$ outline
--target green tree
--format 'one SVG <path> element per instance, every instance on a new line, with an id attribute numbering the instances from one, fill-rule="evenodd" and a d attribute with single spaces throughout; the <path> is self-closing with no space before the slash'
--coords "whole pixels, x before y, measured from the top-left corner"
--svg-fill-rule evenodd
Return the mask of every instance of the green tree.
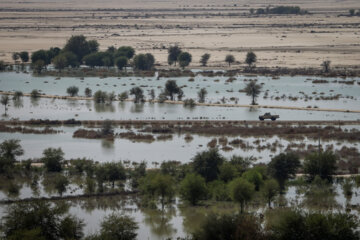
<path id="1" fill-rule="evenodd" d="M 38 90 L 37 89 L 33 89 L 31 93 L 30 94 L 31 98 L 37 99 L 36 98 L 40 97 L 40 94 Z"/>
<path id="2" fill-rule="evenodd" d="M 267 201 L 268 203 L 269 208 L 271 207 L 271 203 L 276 195 L 279 193 L 280 189 L 280 187 L 278 183 L 275 179 L 270 179 L 265 181 L 262 190 L 262 194 Z"/>
<path id="3" fill-rule="evenodd" d="M 206 53 L 202 55 L 200 61 L 201 65 L 203 66 L 207 66 L 208 60 L 209 60 L 211 55 L 207 53 Z"/>
<path id="4" fill-rule="evenodd" d="M 322 179 L 326 179 L 331 180 L 331 175 L 335 174 L 336 169 L 336 165 L 337 159 L 333 152 L 327 151 L 325 152 L 320 152 L 311 154 L 306 157 L 304 161 L 304 172 L 309 175 L 310 180 L 314 179 L 316 175 L 319 175 Z"/>
<path id="5" fill-rule="evenodd" d="M 50 49 L 45 51 L 46 53 L 46 59 L 44 60 L 46 65 L 50 64 L 52 61 L 52 59 L 59 55 L 61 51 L 61 49 L 57 47 L 51 47 Z"/>
<path id="6" fill-rule="evenodd" d="M 147 174 L 147 176 L 141 180 L 141 189 L 142 189 L 144 193 L 151 195 L 153 197 L 160 197 L 160 202 L 163 210 L 165 205 L 166 199 L 170 200 L 174 197 L 175 193 L 175 185 L 174 181 L 170 175 L 167 175 L 159 173 L 154 173 L 156 174 Z"/>
<path id="7" fill-rule="evenodd" d="M 242 178 L 238 178 L 230 182 L 230 194 L 233 201 L 240 203 L 241 211 L 241 213 L 243 213 L 245 204 L 251 200 L 253 196 L 255 189 L 255 185 Z"/>
<path id="8" fill-rule="evenodd" d="M 266 227 L 271 233 L 271 239 L 280 240 L 290 239 L 297 240 L 310 239 L 308 240 L 317 239 L 347 239 L 354 240 L 359 239 L 360 236 L 358 227 L 359 223 L 356 216 L 346 213 L 331 213 L 308 212 L 296 210 L 283 210 L 280 212 L 273 212 L 278 216 L 272 221 L 267 221 L 267 225 Z"/>
<path id="9" fill-rule="evenodd" d="M 7 65 L 6 63 L 5 65 L 5 62 L 1 60 L 0 61 L 0 71 L 4 71 L 6 69 Z"/>
<path id="10" fill-rule="evenodd" d="M 206 96 L 208 92 L 207 91 L 205 88 L 201 88 L 198 92 L 199 103 L 204 103 L 205 101 Z"/>
<path id="11" fill-rule="evenodd" d="M 34 65 L 37 61 L 42 60 L 42 62 L 43 60 L 44 66 L 47 60 L 48 59 L 47 54 L 45 50 L 39 50 L 34 52 L 31 55 L 31 61 Z"/>
<path id="12" fill-rule="evenodd" d="M 54 178 L 54 186 L 55 188 L 58 192 L 61 197 L 64 192 L 65 192 L 68 185 L 69 185 L 69 181 L 68 178 L 61 174 L 57 174 Z"/>
<path id="13" fill-rule="evenodd" d="M 46 168 L 48 172 L 60 172 L 62 169 L 62 164 L 64 160 L 64 153 L 61 148 L 55 149 L 57 148 L 48 148 L 43 151 L 42 163 L 43 161 Z"/>
<path id="14" fill-rule="evenodd" d="M 40 74 L 45 67 L 46 65 L 44 61 L 42 60 L 38 60 L 32 64 L 32 67 L 37 74 Z"/>
<path id="15" fill-rule="evenodd" d="M 323 61 L 323 63 L 321 65 L 323 69 L 324 74 L 325 73 L 329 73 L 330 71 L 330 67 L 331 61 L 327 60 L 325 61 Z"/>
<path id="16" fill-rule="evenodd" d="M 245 89 L 246 95 L 251 96 L 252 98 L 252 105 L 256 105 L 255 99 L 257 98 L 261 91 L 261 85 L 256 84 L 256 82 L 252 80 L 246 85 Z"/>
<path id="17" fill-rule="evenodd" d="M 165 94 L 170 97 L 170 100 L 173 101 L 174 99 L 174 94 L 178 94 L 180 91 L 180 89 L 177 84 L 175 80 L 168 80 L 165 84 Z"/>
<path id="18" fill-rule="evenodd" d="M 97 52 L 99 49 L 99 43 L 95 40 L 90 40 L 86 43 L 88 44 L 89 52 Z"/>
<path id="19" fill-rule="evenodd" d="M 271 176 L 275 178 L 278 182 L 281 190 L 282 192 L 285 188 L 285 182 L 289 179 L 294 178 L 298 168 L 300 167 L 300 162 L 299 158 L 296 154 L 292 153 L 282 153 L 278 155 L 277 155 L 271 159 L 270 163 L 268 165 L 268 169 Z"/>
<path id="20" fill-rule="evenodd" d="M 251 168 L 253 169 L 248 170 L 242 174 L 242 178 L 246 179 L 246 180 L 255 185 L 255 190 L 258 191 L 260 190 L 260 187 L 263 183 L 263 177 L 261 173 L 255 168 Z"/>
<path id="21" fill-rule="evenodd" d="M 80 66 L 80 62 L 78 61 L 77 56 L 73 53 L 69 51 L 66 51 L 61 53 L 58 55 L 65 57 L 66 59 L 66 63 L 67 63 L 66 67 L 70 66 L 74 68 Z"/>
<path id="22" fill-rule="evenodd" d="M 19 53 L 18 52 L 14 52 L 12 55 L 12 60 L 13 58 L 15 65 L 17 62 L 17 61 L 20 57 Z"/>
<path id="23" fill-rule="evenodd" d="M 354 16 L 355 14 L 355 9 L 350 9 L 349 12 L 350 16 Z"/>
<path id="24" fill-rule="evenodd" d="M 134 95 L 135 96 L 134 101 L 136 103 L 138 103 L 144 101 L 144 99 L 143 90 L 139 87 L 135 87 L 131 89 L 130 90 L 130 95 Z"/>
<path id="25" fill-rule="evenodd" d="M 192 161 L 193 168 L 195 172 L 204 177 L 207 182 L 212 181 L 217 179 L 220 171 L 219 170 L 220 166 L 224 163 L 224 159 L 219 152 L 217 148 L 216 148 L 205 151 L 196 154 Z"/>
<path id="26" fill-rule="evenodd" d="M 222 181 L 227 182 L 231 181 L 232 180 L 236 177 L 238 173 L 236 167 L 229 162 L 225 162 L 220 166 L 219 171 L 219 177 Z"/>
<path id="27" fill-rule="evenodd" d="M 128 63 L 128 58 L 124 56 L 121 56 L 115 59 L 115 64 L 119 70 L 121 70 L 126 67 L 126 66 Z"/>
<path id="28" fill-rule="evenodd" d="M 5 216 L 4 215 L 2 229 L 5 239 L 33 239 L 46 240 L 69 239 L 82 239 L 83 235 L 83 222 L 75 217 L 65 213 L 66 209 L 64 206 L 58 205 L 54 205 L 50 202 L 42 201 L 30 201 L 32 202 L 17 203 L 10 205 Z"/>
<path id="29" fill-rule="evenodd" d="M 206 186 L 205 179 L 199 175 L 193 174 L 187 174 L 186 176 L 180 184 L 180 193 L 183 199 L 189 201 L 192 205 L 196 205 L 200 200 L 205 198 L 207 194 L 207 190 Z"/>
<path id="30" fill-rule="evenodd" d="M 115 53 L 115 58 L 120 57 L 122 56 L 128 58 L 126 59 L 131 59 L 135 55 L 135 51 L 134 48 L 133 48 L 129 46 L 123 46 L 119 47 Z"/>
<path id="31" fill-rule="evenodd" d="M 230 55 L 226 55 L 225 59 L 225 63 L 226 61 L 229 65 L 230 68 L 231 64 L 235 62 L 235 57 L 233 55 L 229 54 Z"/>
<path id="32" fill-rule="evenodd" d="M 114 132 L 113 122 L 110 120 L 106 119 L 102 124 L 102 126 L 101 131 L 102 135 L 107 136 L 113 136 Z"/>
<path id="33" fill-rule="evenodd" d="M 170 46 L 168 50 L 168 64 L 170 65 L 174 64 L 176 67 L 176 63 L 178 60 L 178 58 L 182 51 L 180 47 L 176 45 L 174 46 Z"/>
<path id="34" fill-rule="evenodd" d="M 247 53 L 245 61 L 248 66 L 250 67 L 257 61 L 257 57 L 255 53 L 251 51 L 252 52 L 249 52 Z"/>
<path id="35" fill-rule="evenodd" d="M 180 67 L 184 69 L 187 66 L 191 63 L 192 59 L 192 55 L 190 53 L 186 52 L 181 52 L 178 57 L 178 60 Z"/>
<path id="36" fill-rule="evenodd" d="M 65 56 L 61 54 L 53 58 L 52 62 L 55 68 L 59 70 L 61 72 L 64 68 L 68 66 L 67 60 Z"/>
<path id="37" fill-rule="evenodd" d="M 127 99 L 128 99 L 128 92 L 126 91 L 123 92 L 118 95 L 119 100 L 123 102 L 124 101 Z"/>
<path id="38" fill-rule="evenodd" d="M 123 240 L 133 240 L 137 239 L 137 233 L 138 227 L 137 223 L 130 217 L 113 213 L 104 218 L 104 219 L 101 223 L 101 228 L 100 233 L 96 235 L 89 238 L 91 240 L 91 239 L 108 240 L 116 240 L 114 239 Z"/>
<path id="39" fill-rule="evenodd" d="M 0 101 L 3 106 L 4 104 L 5 111 L 4 115 L 7 116 L 7 105 L 9 104 L 10 100 L 8 95 L 3 95 L 2 97 L 1 95 L 1 99 Z"/>
<path id="40" fill-rule="evenodd" d="M 197 229 L 193 235 L 193 239 L 202 240 L 263 240 L 267 239 L 260 222 L 258 218 L 252 215 L 248 214 L 235 214 L 221 215 L 209 214 L 201 225 L 199 229 Z"/>
<path id="41" fill-rule="evenodd" d="M 29 61 L 29 53 L 27 51 L 23 51 L 19 53 L 20 58 L 23 63 L 25 63 Z"/>
<path id="42" fill-rule="evenodd" d="M 77 61 L 81 62 L 83 57 L 93 52 L 97 52 L 99 44 L 95 40 L 93 41 L 87 41 L 85 36 L 81 35 L 76 35 L 78 36 L 71 36 L 69 40 L 67 42 L 64 48 L 64 51 L 68 51 L 74 53 L 77 57 Z"/>
<path id="43" fill-rule="evenodd" d="M 71 86 L 67 88 L 67 93 L 72 97 L 77 96 L 79 91 L 79 88 L 76 86 Z"/>
<path id="44" fill-rule="evenodd" d="M 0 145 L 0 173 L 2 173 L 6 172 L 11 169 L 14 165 L 17 156 L 19 156 L 23 155 L 24 151 L 20 144 L 20 140 L 12 139 L 8 139 L 10 140 L 4 140 Z"/>
<path id="45" fill-rule="evenodd" d="M 91 97 L 92 95 L 92 90 L 91 89 L 87 87 L 86 89 L 85 87 L 84 93 L 86 97 Z"/>
<path id="46" fill-rule="evenodd" d="M 13 96 L 13 100 L 15 101 L 19 101 L 22 96 L 23 98 L 23 93 L 20 91 L 15 91 Z"/>
<path id="47" fill-rule="evenodd" d="M 107 163 L 103 164 L 103 170 L 105 170 L 104 176 L 105 174 L 105 180 L 106 180 L 112 183 L 112 188 L 116 187 L 115 186 L 115 181 L 124 180 L 126 180 L 126 174 L 124 166 L 120 162 L 116 163 L 112 162 L 111 163 Z"/>
<path id="48" fill-rule="evenodd" d="M 135 56 L 133 60 L 134 68 L 136 70 L 151 70 L 153 67 L 155 63 L 155 59 L 153 55 L 149 53 L 145 54 L 139 54 Z"/>
<path id="49" fill-rule="evenodd" d="M 97 91 L 96 91 L 93 97 L 93 98 L 96 104 L 97 103 L 105 103 L 107 100 L 108 96 L 106 92 L 104 91 L 99 90 Z"/>

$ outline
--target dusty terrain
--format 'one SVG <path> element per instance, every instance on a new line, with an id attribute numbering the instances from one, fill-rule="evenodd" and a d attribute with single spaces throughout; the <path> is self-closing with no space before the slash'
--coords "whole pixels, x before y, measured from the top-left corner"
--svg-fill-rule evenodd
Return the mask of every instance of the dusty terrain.
<path id="1" fill-rule="evenodd" d="M 211 54 L 209 65 L 213 67 L 226 67 L 224 60 L 226 54 L 232 53 L 238 61 L 233 67 L 238 67 L 243 64 L 246 52 L 251 49 L 259 56 L 257 66 L 277 67 L 319 67 L 322 61 L 331 60 L 332 66 L 359 67 L 360 57 L 360 16 L 349 17 L 349 9 L 360 9 L 360 1 L 356 0 L 341 1 L 331 0 L 307 1 L 295 2 L 291 0 L 279 1 L 242 1 L 206 0 L 189 1 L 119 0 L 94 1 L 76 0 L 59 1 L 51 0 L 32 1 L 28 0 L 11 1 L 0 1 L 0 60 L 11 61 L 11 54 L 16 51 L 32 51 L 53 46 L 62 47 L 67 39 L 72 35 L 83 34 L 89 38 L 98 40 L 103 50 L 112 45 L 116 46 L 127 45 L 134 46 L 137 52 L 152 52 L 159 64 L 166 65 L 167 53 L 166 47 L 176 43 L 193 54 L 192 67 L 199 66 L 200 56 L 206 52 Z M 312 14 L 306 15 L 250 15 L 249 9 L 269 6 L 287 5 L 298 5 Z"/>

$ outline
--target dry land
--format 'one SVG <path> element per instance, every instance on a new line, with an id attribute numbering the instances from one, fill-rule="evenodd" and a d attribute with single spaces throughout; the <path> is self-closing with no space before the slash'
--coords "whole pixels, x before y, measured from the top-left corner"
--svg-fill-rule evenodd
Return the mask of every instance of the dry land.
<path id="1" fill-rule="evenodd" d="M 112 45 L 116 46 L 127 45 L 133 46 L 137 52 L 150 52 L 154 54 L 158 64 L 166 65 L 168 45 L 177 44 L 194 55 L 191 67 L 198 67 L 200 56 L 206 52 L 211 54 L 210 67 L 226 67 L 224 60 L 226 54 L 232 53 L 239 61 L 231 67 L 236 68 L 244 65 L 245 54 L 249 50 L 255 51 L 258 56 L 257 66 L 298 68 L 309 67 L 320 67 L 320 63 L 325 60 L 331 60 L 333 66 L 352 68 L 358 68 L 360 59 L 360 36 L 358 32 L 360 21 L 360 16 L 349 16 L 349 8 L 360 9 L 360 2 L 356 0 L 341 1 L 329 0 L 293 2 L 289 0 L 283 1 L 232 1 L 217 0 L 189 1 L 168 1 L 96 0 L 92 1 L 78 0 L 57 1 L 43 0 L 38 1 L 23 0 L 19 1 L 0 1 L 0 59 L 11 62 L 11 54 L 16 51 L 32 51 L 53 46 L 62 47 L 67 39 L 72 35 L 82 34 L 99 42 L 102 50 Z M 311 13 L 304 15 L 250 15 L 250 9 L 265 8 L 270 6 L 289 5 L 297 5 Z"/>

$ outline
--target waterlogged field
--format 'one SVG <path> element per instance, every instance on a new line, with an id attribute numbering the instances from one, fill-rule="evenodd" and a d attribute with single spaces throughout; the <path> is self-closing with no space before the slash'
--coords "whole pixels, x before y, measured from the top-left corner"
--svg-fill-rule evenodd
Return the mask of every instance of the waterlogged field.
<path id="1" fill-rule="evenodd" d="M 47 98 L 32 99 L 28 97 L 23 97 L 21 101 L 15 102 L 11 101 L 7 112 L 9 116 L 1 116 L 3 120 L 16 119 L 21 120 L 38 119 L 65 120 L 73 118 L 79 120 L 103 120 L 107 119 L 116 120 L 258 120 L 259 115 L 269 112 L 280 115 L 281 120 L 360 120 L 360 113 L 332 112 L 320 111 L 259 108 L 228 107 L 212 106 L 197 106 L 193 108 L 183 106 L 182 104 L 152 103 L 147 102 L 142 104 L 137 104 L 130 102 L 114 102 L 111 104 L 95 104 L 94 101 L 88 100 L 51 99 Z M 4 112 L 4 108 L 0 108 L 0 112 Z"/>
<path id="2" fill-rule="evenodd" d="M 74 200 L 67 200 L 55 201 L 54 204 L 67 204 L 68 212 L 75 215 L 79 218 L 84 220 L 85 225 L 84 230 L 85 235 L 96 233 L 99 229 L 100 223 L 103 218 L 113 212 L 131 216 L 139 224 L 138 235 L 138 239 L 159 239 L 183 237 L 187 236 L 196 231 L 209 213 L 231 213 L 239 210 L 239 206 L 231 202 L 219 202 L 209 205 L 193 207 L 184 204 L 177 198 L 172 204 L 165 207 L 164 211 L 157 209 L 142 207 L 140 198 L 135 197 L 113 196 L 111 197 L 81 198 Z M 360 188 L 353 188 L 354 193 L 352 198 L 346 198 L 343 193 L 340 181 L 332 187 L 327 186 L 321 190 L 316 190 L 302 186 L 290 186 L 287 192 L 284 196 L 278 197 L 274 200 L 275 205 L 286 206 L 299 207 L 310 210 L 317 210 L 339 212 L 344 212 L 347 206 L 355 206 L 360 204 Z M 264 214 L 268 209 L 265 203 L 261 202 L 259 195 L 248 207 L 248 211 L 259 214 Z M 0 204 L 0 216 L 4 215 L 8 206 L 11 205 Z M 356 215 L 359 215 L 360 208 L 353 207 L 349 211 Z"/>
<path id="3" fill-rule="evenodd" d="M 182 87 L 185 97 L 183 98 L 190 98 L 197 99 L 197 92 L 202 88 L 206 88 L 208 94 L 206 98 L 206 103 L 227 103 L 250 104 L 252 99 L 243 92 L 241 92 L 250 79 L 256 79 L 258 84 L 262 85 L 262 92 L 257 101 L 259 105 L 291 106 L 296 107 L 313 107 L 352 110 L 360 110 L 360 78 L 349 78 L 345 79 L 337 78 L 330 78 L 299 76 L 284 76 L 274 79 L 272 77 L 260 76 L 241 76 L 229 77 L 221 76 L 211 77 L 203 76 L 198 74 L 194 77 L 159 78 L 157 73 L 152 77 L 109 77 L 105 78 L 93 77 L 86 77 L 83 79 L 72 77 L 65 77 L 57 78 L 53 76 L 49 76 L 39 77 L 24 73 L 6 72 L 0 74 L 0 91 L 21 91 L 25 93 L 29 93 L 34 89 L 41 90 L 43 94 L 65 96 L 66 90 L 69 86 L 77 86 L 79 89 L 79 95 L 83 96 L 85 88 L 89 88 L 94 92 L 98 90 L 119 93 L 130 90 L 134 86 L 142 87 L 147 98 L 150 89 L 154 89 L 157 97 L 162 92 L 166 81 L 170 79 L 177 81 L 178 86 Z"/>
<path id="4" fill-rule="evenodd" d="M 96 104 L 91 100 L 79 100 L 23 97 L 18 101 L 11 100 L 7 110 L 8 116 L 0 115 L 3 120 L 22 120 L 39 119 L 62 120 L 72 119 L 81 120 L 194 120 L 190 125 L 184 124 L 182 132 L 176 126 L 170 127 L 175 121 L 164 124 L 172 131 L 165 133 L 155 133 L 158 121 L 154 121 L 153 125 L 134 121 L 134 125 L 118 124 L 114 126 L 114 139 L 89 139 L 82 136 L 74 137 L 79 129 L 100 131 L 99 123 L 70 126 L 51 125 L 52 132 L 38 134 L 22 132 L 18 130 L 10 131 L 1 125 L 0 140 L 19 139 L 24 152 L 17 160 L 31 159 L 38 162 L 46 148 L 62 148 L 66 160 L 84 158 L 101 163 L 122 161 L 127 171 L 140 163 L 145 161 L 147 169 L 159 168 L 160 164 L 166 161 L 176 161 L 180 163 L 189 163 L 197 153 L 217 147 L 221 155 L 229 160 L 234 154 L 245 158 L 252 159 L 252 163 L 269 163 L 272 157 L 280 153 L 291 150 L 303 158 L 308 152 L 318 151 L 319 137 L 322 150 L 331 150 L 344 161 L 337 166 L 339 173 L 352 173 L 349 169 L 357 165 L 360 148 L 359 139 L 356 135 L 360 129 L 360 125 L 356 123 L 340 124 L 341 120 L 355 121 L 360 120 L 360 113 L 345 112 L 346 110 L 360 111 L 360 79 L 321 78 L 300 76 L 296 77 L 284 76 L 277 79 L 261 76 L 255 77 L 237 76 L 233 78 L 225 77 L 206 77 L 198 75 L 192 79 L 188 77 L 173 78 L 183 90 L 186 98 L 197 98 L 197 92 L 201 88 L 207 88 L 206 103 L 250 104 L 251 100 L 242 90 L 250 79 L 257 79 L 258 84 L 262 84 L 262 92 L 257 100 L 259 105 L 263 105 L 310 108 L 307 110 L 294 110 L 290 109 L 208 106 L 185 107 L 181 104 L 155 103 L 146 102 L 139 105 L 129 101 L 121 102 L 115 101 L 109 104 Z M 62 193 L 55 186 L 55 175 L 40 171 L 18 176 L 10 180 L 5 177 L 0 181 L 0 217 L 5 216 L 7 207 L 12 206 L 9 202 L 33 198 L 51 198 L 52 204 L 66 204 L 68 212 L 84 220 L 84 235 L 96 233 L 100 228 L 100 224 L 104 217 L 114 212 L 131 216 L 139 224 L 138 239 L 161 239 L 185 237 L 197 230 L 206 217 L 211 213 L 233 213 L 239 211 L 239 205 L 230 201 L 215 201 L 210 197 L 199 206 L 193 207 L 180 200 L 179 196 L 161 212 L 160 207 L 154 208 L 145 206 L 141 194 L 122 196 L 98 196 L 85 197 L 80 195 L 87 194 L 87 180 L 84 176 L 71 173 L 71 169 L 65 168 L 64 173 L 70 183 Z M 142 87 L 147 97 L 150 90 L 154 89 L 157 95 L 161 92 L 168 78 L 148 77 L 110 77 L 106 78 L 88 77 L 83 79 L 68 77 L 35 77 L 28 73 L 0 73 L 0 91 L 21 91 L 28 94 L 35 88 L 48 95 L 66 96 L 66 88 L 73 85 L 79 87 L 81 97 L 88 86 L 94 92 L 98 90 L 120 93 L 136 86 Z M 291 182 L 287 187 L 285 194 L 277 196 L 272 203 L 275 208 L 287 207 L 335 212 L 348 212 L 360 216 L 360 187 L 353 185 L 351 198 L 343 192 L 343 180 L 339 178 L 331 185 L 321 185 Z M 247 206 L 247 211 L 258 214 L 266 214 L 269 209 L 260 192 L 256 192 L 254 199 Z M 280 115 L 280 120 L 299 121 L 295 123 L 264 123 L 250 122 L 266 112 Z M 131 182 L 117 182 L 115 189 L 110 182 L 105 184 L 105 194 L 120 190 L 131 190 Z M 222 125 L 221 120 L 244 120 L 235 127 L 244 127 L 244 133 L 231 133 L 232 122 Z M 202 120 L 214 120 L 209 127 L 212 132 L 201 126 Z M 328 111 L 316 111 L 312 108 L 338 109 L 344 112 Z M 45 127 L 31 127 L 27 125 L 23 128 L 42 131 Z M 339 121 L 339 124 L 321 124 L 325 121 Z M 319 122 L 312 125 L 300 121 L 312 120 Z M 131 138 L 131 133 L 140 138 Z M 3 114 L 4 108 L 0 108 L 0 114 Z M 312 131 L 304 129 L 314 127 Z"/>
<path id="5" fill-rule="evenodd" d="M 171 160 L 186 163 L 190 162 L 197 152 L 205 151 L 210 147 L 218 147 L 222 155 L 229 158 L 233 155 L 237 155 L 252 158 L 255 163 L 268 163 L 272 157 L 286 150 L 304 152 L 310 149 L 317 148 L 318 142 L 317 138 L 313 139 L 305 137 L 300 139 L 288 139 L 284 137 L 274 136 L 268 137 L 266 136 L 262 137 L 242 136 L 242 134 L 236 134 L 231 136 L 191 134 L 192 139 L 187 139 L 188 134 L 182 133 L 167 134 L 165 139 L 160 138 L 165 135 L 157 134 L 146 134 L 154 137 L 151 139 L 140 139 L 136 140 L 117 137 L 113 140 L 77 138 L 73 138 L 74 132 L 80 127 L 54 127 L 53 130 L 60 132 L 55 134 L 35 134 L 13 133 L 0 132 L 0 138 L 4 140 L 13 139 L 20 139 L 25 152 L 21 159 L 36 159 L 41 157 L 43 150 L 50 147 L 55 148 L 61 147 L 65 154 L 65 159 L 85 158 L 100 162 L 119 161 L 130 161 L 138 163 L 145 161 L 150 168 L 156 167 L 163 162 Z M 358 141 L 342 141 L 334 139 L 321 140 L 322 149 L 330 149 L 336 152 L 345 149 L 354 149 L 360 153 L 360 146 Z M 131 128 L 124 128 L 119 126 L 115 128 L 115 134 L 132 132 L 136 134 L 142 134 L 139 129 Z M 358 129 L 359 125 L 345 125 L 341 128 L 350 132 L 354 129 Z M 236 143 L 235 140 L 240 140 L 240 143 Z"/>

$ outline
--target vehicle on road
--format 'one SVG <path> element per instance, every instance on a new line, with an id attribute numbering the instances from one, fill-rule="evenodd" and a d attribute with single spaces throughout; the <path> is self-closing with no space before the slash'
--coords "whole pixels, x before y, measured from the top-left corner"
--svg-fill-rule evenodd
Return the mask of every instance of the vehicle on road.
<path id="1" fill-rule="evenodd" d="M 266 119 L 272 119 L 270 120 L 275 121 L 278 117 L 279 119 L 279 115 L 273 115 L 270 113 L 265 113 L 264 115 L 260 115 L 259 118 L 259 120 L 264 121 Z"/>

